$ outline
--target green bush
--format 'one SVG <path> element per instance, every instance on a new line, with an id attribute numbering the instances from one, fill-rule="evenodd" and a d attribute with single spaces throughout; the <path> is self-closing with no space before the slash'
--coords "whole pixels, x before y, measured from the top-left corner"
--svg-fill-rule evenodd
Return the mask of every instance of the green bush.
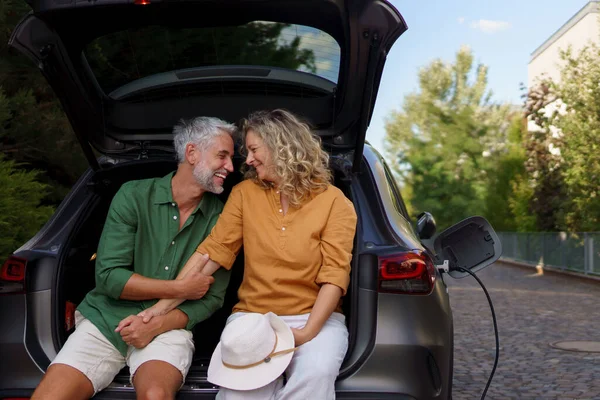
<path id="1" fill-rule="evenodd" d="M 53 207 L 39 205 L 48 192 L 48 186 L 36 181 L 38 172 L 21 170 L 17 168 L 17 164 L 13 161 L 4 159 L 0 154 L 0 186 L 1 190 L 0 201 L 0 257 L 1 263 L 19 247 L 33 236 L 43 225 L 53 213 Z"/>

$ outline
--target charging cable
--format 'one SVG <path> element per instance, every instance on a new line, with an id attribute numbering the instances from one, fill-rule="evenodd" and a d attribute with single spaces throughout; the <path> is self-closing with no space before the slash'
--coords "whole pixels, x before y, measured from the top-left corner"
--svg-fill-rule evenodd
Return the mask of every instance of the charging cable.
<path id="1" fill-rule="evenodd" d="M 482 288 L 487 298 L 491 311 L 495 336 L 496 351 L 494 364 L 490 375 L 487 383 L 483 392 L 481 396 L 481 400 L 484 400 L 487 392 L 490 385 L 496 369 L 498 363 L 499 357 L 499 338 L 496 318 L 494 308 L 491 299 L 487 290 L 482 282 L 476 275 L 476 274 L 469 270 L 461 267 L 456 267 L 452 268 L 458 271 L 467 273 L 471 275 L 479 284 Z"/>

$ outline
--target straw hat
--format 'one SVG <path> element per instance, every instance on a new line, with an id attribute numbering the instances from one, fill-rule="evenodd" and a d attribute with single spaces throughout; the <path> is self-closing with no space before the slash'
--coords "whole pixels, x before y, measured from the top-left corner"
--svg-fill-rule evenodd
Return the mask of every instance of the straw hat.
<path id="1" fill-rule="evenodd" d="M 237 390 L 250 390 L 262 387 L 274 381 L 283 373 L 291 361 L 295 349 L 294 344 L 294 336 L 289 326 L 279 317 L 270 311 L 268 314 L 249 313 L 235 319 L 227 324 L 221 335 L 220 341 L 213 353 L 208 370 L 208 381 L 221 387 Z"/>

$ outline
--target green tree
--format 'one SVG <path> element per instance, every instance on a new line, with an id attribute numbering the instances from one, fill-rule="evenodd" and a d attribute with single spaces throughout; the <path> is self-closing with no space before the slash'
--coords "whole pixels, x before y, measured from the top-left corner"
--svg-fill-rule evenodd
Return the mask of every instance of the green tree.
<path id="1" fill-rule="evenodd" d="M 39 170 L 38 180 L 48 184 L 49 189 L 43 202 L 49 204 L 58 204 L 87 165 L 77 141 L 55 95 L 40 72 L 30 60 L 10 49 L 7 44 L 11 33 L 16 25 L 31 8 L 22 0 L 5 0 L 0 3 L 0 41 L 5 44 L 0 47 L 0 96 L 3 100 L 2 113 L 0 120 L 0 150 L 6 158 L 16 161 L 20 168 Z"/>
<path id="2" fill-rule="evenodd" d="M 406 96 L 402 110 L 392 112 L 386 122 L 386 152 L 396 173 L 400 175 L 403 183 L 409 187 L 412 194 L 412 206 L 415 212 L 431 211 L 442 229 L 470 215 L 485 215 L 489 188 L 488 176 L 498 155 L 506 152 L 506 143 L 512 112 L 510 106 L 493 103 L 491 99 L 492 94 L 487 89 L 487 67 L 483 65 L 474 65 L 472 52 L 466 48 L 462 48 L 457 53 L 454 62 L 449 64 L 437 59 L 419 71 L 419 90 Z"/>
<path id="3" fill-rule="evenodd" d="M 548 104 L 552 103 L 556 100 L 551 93 L 548 85 L 544 83 L 530 91 L 527 95 L 525 106 L 525 112 L 533 124 L 529 130 L 523 144 L 526 152 L 526 168 L 528 179 L 528 188 L 531 193 L 529 209 L 536 221 L 536 231 L 555 231 L 563 229 L 564 225 L 563 208 L 565 193 L 564 180 L 562 175 L 563 163 L 559 151 L 562 141 L 559 135 L 554 134 L 550 121 L 552 113 L 545 108 Z M 521 182 L 521 189 L 525 189 L 525 182 Z"/>
<path id="4" fill-rule="evenodd" d="M 552 124 L 562 133 L 562 145 L 560 149 L 565 166 L 562 170 L 567 196 L 565 219 L 566 227 L 572 231 L 583 231 L 600 230 L 600 85 L 600 47 L 593 42 L 576 55 L 569 49 L 561 55 L 566 64 L 561 73 L 561 81 L 553 85 L 554 94 L 565 105 L 564 112 L 553 113 Z"/>
<path id="5" fill-rule="evenodd" d="M 503 150 L 498 152 L 497 156 L 492 162 L 492 167 L 488 172 L 488 189 L 486 197 L 486 208 L 485 215 L 496 231 L 528 231 L 535 230 L 535 226 L 531 223 L 529 210 L 530 198 L 526 196 L 527 192 L 523 193 L 524 188 L 521 182 L 526 179 L 525 162 L 525 151 L 523 147 L 523 137 L 527 128 L 525 119 L 522 113 L 518 113 L 513 118 L 507 132 L 506 142 Z M 524 213 L 520 214 L 523 207 L 525 208 Z"/>
<path id="6" fill-rule="evenodd" d="M 528 146 L 531 162 L 529 168 L 534 181 L 533 207 L 539 219 L 550 216 L 554 226 L 547 224 L 540 227 L 578 231 L 600 231 L 600 85 L 600 46 L 591 42 L 578 53 L 569 48 L 561 53 L 562 66 L 559 79 L 555 81 L 548 79 L 542 80 L 539 86 L 530 91 L 527 97 L 528 113 L 537 126 L 530 134 Z"/>
<path id="7" fill-rule="evenodd" d="M 2 191 L 0 198 L 0 247 L 0 264 L 22 244 L 33 236 L 48 219 L 54 210 L 51 206 L 41 206 L 42 201 L 48 192 L 48 185 L 42 183 L 37 180 L 39 173 L 35 171 L 28 171 L 18 168 L 14 160 L 6 160 L 4 155 L 0 154 L 0 187 Z M 12 117 L 8 99 L 0 88 L 0 134 L 7 121 Z"/>
<path id="8" fill-rule="evenodd" d="M 26 171 L 18 168 L 14 161 L 6 160 L 0 154 L 0 187 L 2 187 L 2 196 L 0 196 L 0 231 L 11 233 L 0 235 L 0 260 L 4 260 L 21 245 L 32 237 L 50 217 L 53 211 L 53 207 L 40 205 L 48 190 L 48 186 L 37 181 L 38 172 L 34 171 Z"/>
<path id="9" fill-rule="evenodd" d="M 537 231 L 538 224 L 536 215 L 532 213 L 531 206 L 534 193 L 532 185 L 526 175 L 517 175 L 512 182 L 511 180 L 512 195 L 508 198 L 508 202 L 511 212 L 514 217 L 514 230 L 521 232 L 532 232 Z"/>

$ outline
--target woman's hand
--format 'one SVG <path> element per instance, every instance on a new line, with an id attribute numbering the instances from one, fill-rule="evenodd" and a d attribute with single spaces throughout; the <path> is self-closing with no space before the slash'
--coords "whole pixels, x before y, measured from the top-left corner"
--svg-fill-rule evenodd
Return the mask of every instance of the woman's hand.
<path id="1" fill-rule="evenodd" d="M 299 329 L 295 328 L 291 328 L 294 336 L 295 342 L 295 347 L 300 346 L 309 341 L 313 339 L 316 335 L 311 331 L 306 329 L 306 327 L 304 327 Z"/>
<path id="2" fill-rule="evenodd" d="M 153 307 L 148 308 L 137 314 L 137 316 L 142 317 L 142 321 L 147 324 L 153 317 L 157 316 L 161 316 L 167 314 L 170 310 L 164 307 L 161 307 L 162 302 L 159 302 L 152 306 Z"/>
<path id="3" fill-rule="evenodd" d="M 305 326 L 299 329 L 292 328 L 295 340 L 295 345 L 300 346 L 316 337 L 321 330 L 324 324 L 334 311 L 338 304 L 342 294 L 342 289 L 336 285 L 330 284 L 324 284 L 319 291 L 316 302 L 315 303 Z"/>

